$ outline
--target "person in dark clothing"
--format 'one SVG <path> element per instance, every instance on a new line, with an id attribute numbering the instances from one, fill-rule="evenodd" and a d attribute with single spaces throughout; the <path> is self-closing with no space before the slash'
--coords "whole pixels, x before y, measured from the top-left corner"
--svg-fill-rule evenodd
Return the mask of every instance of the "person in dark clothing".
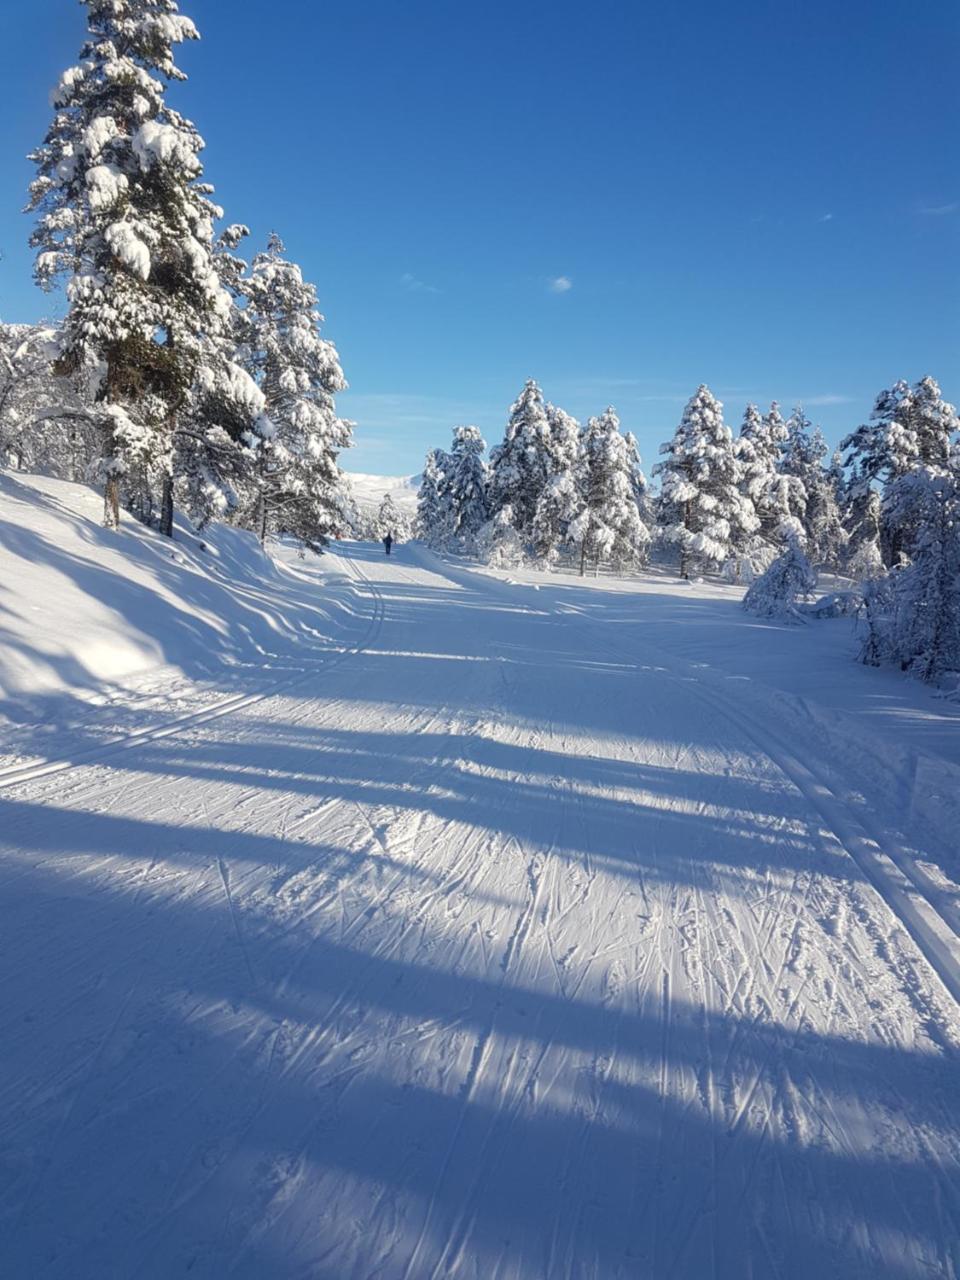
<path id="1" fill-rule="evenodd" d="M 387 556 L 391 555 L 391 550 L 393 542 L 392 534 L 387 533 L 383 540 Z"/>

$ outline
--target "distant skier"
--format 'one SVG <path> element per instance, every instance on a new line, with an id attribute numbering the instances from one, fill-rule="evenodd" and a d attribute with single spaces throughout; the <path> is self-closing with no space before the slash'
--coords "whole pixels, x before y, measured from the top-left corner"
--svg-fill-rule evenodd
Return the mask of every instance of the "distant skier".
<path id="1" fill-rule="evenodd" d="M 391 550 L 393 543 L 393 539 L 392 534 L 388 532 L 383 540 L 387 557 L 391 554 Z"/>

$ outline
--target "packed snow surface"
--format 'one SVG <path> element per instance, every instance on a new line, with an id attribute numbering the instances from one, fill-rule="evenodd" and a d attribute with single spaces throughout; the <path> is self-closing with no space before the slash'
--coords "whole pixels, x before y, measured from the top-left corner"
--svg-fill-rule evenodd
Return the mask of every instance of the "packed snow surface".
<path id="1" fill-rule="evenodd" d="M 375 547 L 344 543 L 323 560 L 272 566 L 237 550 L 236 579 L 180 534 L 181 565 L 145 530 L 106 535 L 47 489 L 31 519 L 47 523 L 48 544 L 15 542 L 28 502 L 4 534 L 47 581 L 46 608 L 63 596 L 90 635 L 94 620 L 131 671 L 142 659 L 173 681 L 199 680 L 199 711 L 167 723 L 153 705 L 107 742 L 90 705 L 46 745 L 55 773 L 39 774 L 36 751 L 5 775 L 0 848 L 3 1053 L 0 1057 L 0 1275 L 15 1277 L 507 1279 L 955 1277 L 960 1269 L 960 1041 L 956 816 L 958 709 L 897 676 L 853 665 L 849 621 L 790 627 L 745 615 L 736 589 L 648 577 L 625 582 L 475 571 L 407 543 L 388 560 Z M 30 663 L 52 674 L 51 711 L 70 715 L 80 634 L 53 643 L 38 614 L 45 656 L 3 658 L 25 687 Z M 200 640 L 155 641 L 145 605 L 196 614 Z M 16 613 L 32 589 L 3 575 L 4 626 L 29 651 L 32 626 Z M 244 664 L 248 641 L 234 632 L 255 615 L 277 640 L 257 676 Z M 102 539 L 120 537 L 129 566 L 105 557 Z M 64 522 L 78 541 L 53 546 Z"/>

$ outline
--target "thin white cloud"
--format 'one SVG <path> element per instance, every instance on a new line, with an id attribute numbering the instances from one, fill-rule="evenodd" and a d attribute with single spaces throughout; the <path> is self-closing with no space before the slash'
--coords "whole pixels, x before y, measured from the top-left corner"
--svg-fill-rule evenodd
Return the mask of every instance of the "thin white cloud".
<path id="1" fill-rule="evenodd" d="M 800 403 L 813 407 L 824 407 L 849 404 L 854 402 L 854 398 L 846 395 L 830 393 L 827 393 L 805 398 L 801 398 Z"/>
<path id="2" fill-rule="evenodd" d="M 571 290 L 573 286 L 573 281 L 567 276 L 561 275 L 556 277 L 551 278 L 549 282 L 549 290 L 554 293 L 560 294 L 565 293 Z"/>
<path id="3" fill-rule="evenodd" d="M 960 202 L 953 202 L 935 206 L 923 206 L 920 210 L 921 214 L 928 216 L 944 216 L 952 214 L 960 210 Z"/>
<path id="4" fill-rule="evenodd" d="M 404 392 L 366 393 L 348 390 L 337 397 L 338 406 L 358 424 L 358 443 L 362 433 L 388 430 L 392 433 L 414 432 L 427 428 L 447 434 L 457 422 L 484 421 L 490 414 L 491 406 L 449 397 Z"/>
<path id="5" fill-rule="evenodd" d="M 419 279 L 410 272 L 405 272 L 400 278 L 399 282 L 403 288 L 410 292 L 417 292 L 435 294 L 441 293 L 438 288 Z"/>
<path id="6" fill-rule="evenodd" d="M 831 211 L 820 216 L 817 220 L 820 223 L 825 223 L 833 220 L 835 215 Z"/>

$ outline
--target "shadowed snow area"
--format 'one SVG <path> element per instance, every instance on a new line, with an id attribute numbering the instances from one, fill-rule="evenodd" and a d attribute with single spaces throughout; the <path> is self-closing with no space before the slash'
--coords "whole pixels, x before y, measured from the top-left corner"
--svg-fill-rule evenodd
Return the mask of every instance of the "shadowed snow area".
<path id="1" fill-rule="evenodd" d="M 230 579 L 198 571 L 188 611 L 219 654 L 214 617 L 243 618 L 273 665 L 260 672 L 245 649 L 239 684 L 184 657 L 175 680 L 201 680 L 205 699 L 244 693 L 234 708 L 98 755 L 104 730 L 78 714 L 58 744 L 72 766 L 0 791 L 0 1017 L 0 1275 L 32 1278 L 458 1280 L 955 1277 L 960 1269 L 960 1046 L 956 813 L 958 710 L 904 679 L 856 666 L 849 622 L 786 628 L 747 617 L 733 588 L 477 572 L 408 543 L 387 560 L 376 547 L 344 543 L 329 558 L 237 576 L 238 605 L 209 597 Z M 42 562 L 136 629 L 136 601 L 123 601 L 75 547 L 49 547 Z M 138 532 L 134 560 L 163 587 L 157 540 Z M 40 554 L 9 523 L 3 536 L 15 556 Z M 76 517 L 78 540 L 115 538 Z M 51 707 L 72 706 L 62 671 Z M 13 618 L 5 645 L 30 634 Z"/>

